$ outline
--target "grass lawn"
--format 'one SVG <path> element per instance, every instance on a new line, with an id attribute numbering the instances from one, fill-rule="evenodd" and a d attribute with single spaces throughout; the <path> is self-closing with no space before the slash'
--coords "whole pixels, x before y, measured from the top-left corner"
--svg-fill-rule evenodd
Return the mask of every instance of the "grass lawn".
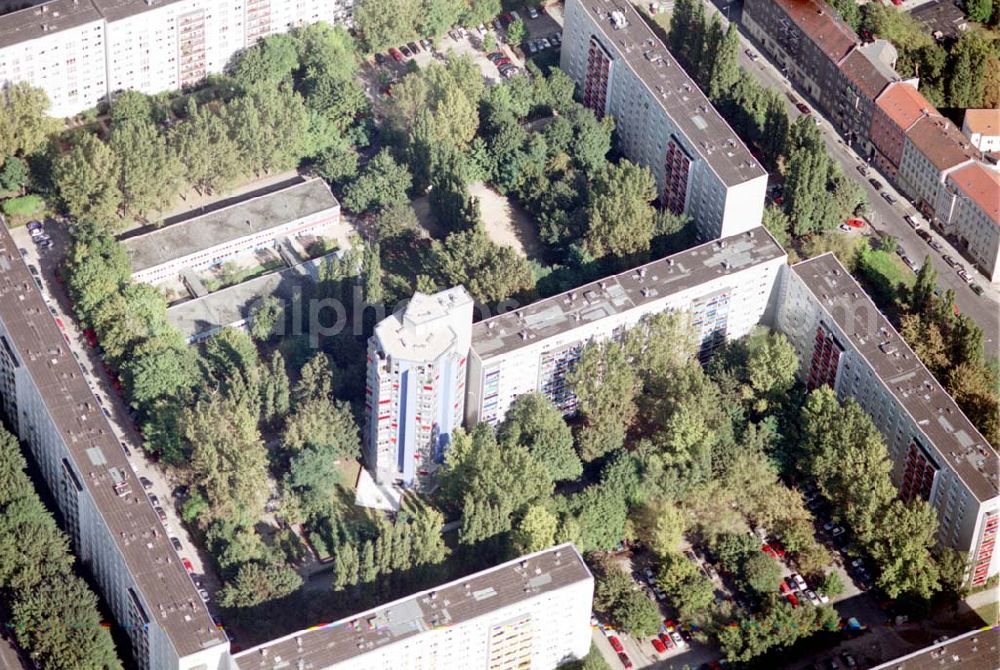
<path id="1" fill-rule="evenodd" d="M 975 609 L 976 614 L 982 618 L 986 625 L 995 626 L 1000 622 L 1000 602 L 994 602 Z"/>
<path id="2" fill-rule="evenodd" d="M 262 264 L 254 266 L 223 272 L 221 276 L 203 279 L 203 284 L 209 292 L 214 292 L 258 277 L 280 268 L 284 266 L 284 262 L 279 259 L 271 259 Z"/>
<path id="3" fill-rule="evenodd" d="M 861 248 L 858 258 L 857 271 L 863 283 L 879 304 L 884 304 L 894 303 L 905 297 L 909 290 L 914 285 L 915 275 L 895 254 L 865 246 Z"/>

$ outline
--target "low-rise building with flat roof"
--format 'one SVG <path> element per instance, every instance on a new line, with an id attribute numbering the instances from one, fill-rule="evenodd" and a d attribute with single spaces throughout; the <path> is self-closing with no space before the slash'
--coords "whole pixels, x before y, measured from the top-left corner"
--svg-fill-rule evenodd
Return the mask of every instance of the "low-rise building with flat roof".
<path id="1" fill-rule="evenodd" d="M 336 252 L 326 256 L 243 282 L 200 297 L 178 303 L 169 307 L 167 313 L 168 321 L 177 328 L 189 343 L 201 341 L 214 335 L 225 328 L 245 329 L 251 321 L 255 309 L 266 298 L 276 298 L 284 309 L 289 309 L 295 300 L 300 300 L 317 279 L 320 266 L 329 259 L 341 255 Z"/>
<path id="2" fill-rule="evenodd" d="M 625 0 L 567 0 L 560 66 L 580 87 L 584 103 L 599 117 L 614 116 L 619 143 L 630 160 L 648 167 L 656 180 L 659 200 L 670 212 L 690 214 L 703 241 L 737 234 L 760 225 L 763 215 L 767 176 L 766 171 L 643 19 L 633 4 Z"/>
<path id="3" fill-rule="evenodd" d="M 229 642 L 215 624 L 127 460 L 124 451 L 56 323 L 4 223 L 0 221 L 0 407 L 10 428 L 30 451 L 56 505 L 82 568 L 89 572 L 112 616 L 130 643 L 136 667 L 154 670 L 228 670 Z"/>
<path id="4" fill-rule="evenodd" d="M 471 429 L 477 422 L 500 423 L 517 396 L 540 391 L 565 413 L 576 411 L 576 397 L 567 386 L 566 378 L 588 342 L 614 337 L 649 316 L 670 311 L 688 312 L 703 360 L 725 341 L 745 336 L 762 320 L 771 305 L 772 291 L 780 267 L 786 263 L 786 253 L 762 227 L 687 250 L 482 321 L 473 326 L 466 405 L 466 425 Z"/>
<path id="5" fill-rule="evenodd" d="M 476 668 L 551 670 L 568 661 L 583 658 L 590 650 L 592 630 L 590 620 L 594 581 L 580 554 L 571 543 L 530 554 L 434 588 L 340 620 L 303 630 L 234 655 L 236 670 L 275 670 L 302 668 L 313 670 L 424 670 Z"/>
<path id="6" fill-rule="evenodd" d="M 970 582 L 977 587 L 1000 570 L 1000 552 L 993 551 L 1000 522 L 1000 461 L 993 449 L 834 255 L 830 253 L 784 268 L 779 279 L 779 296 L 774 326 L 788 337 L 800 357 L 800 375 L 810 389 L 830 385 L 841 400 L 854 399 L 871 418 L 884 437 L 893 466 L 892 477 L 903 500 L 925 499 L 938 514 L 938 543 L 968 553 Z"/>
<path id="7" fill-rule="evenodd" d="M 340 205 L 323 179 L 297 179 L 277 189 L 271 187 L 222 201 L 222 206 L 210 205 L 167 222 L 164 226 L 122 238 L 132 265 L 134 281 L 152 283 L 178 278 L 182 270 L 199 270 L 215 266 L 265 248 L 272 248 L 284 237 L 320 233 L 338 224 L 340 219 Z"/>

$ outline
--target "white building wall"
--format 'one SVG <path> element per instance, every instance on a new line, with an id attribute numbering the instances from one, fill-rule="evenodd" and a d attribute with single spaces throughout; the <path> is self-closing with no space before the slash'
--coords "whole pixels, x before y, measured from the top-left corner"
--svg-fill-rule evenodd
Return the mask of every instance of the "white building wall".
<path id="1" fill-rule="evenodd" d="M 27 82 L 46 91 L 50 101 L 49 114 L 55 117 L 65 117 L 95 106 L 103 99 L 107 92 L 105 61 L 105 25 L 103 20 L 95 20 L 74 28 L 47 33 L 42 31 L 43 17 L 39 17 L 38 31 L 28 40 L 0 49 L 0 82 Z"/>
<path id="2" fill-rule="evenodd" d="M 1000 281 L 1000 226 L 973 201 L 955 187 L 949 179 L 947 186 L 942 188 L 937 214 L 943 228 L 949 233 L 955 235 L 966 244 L 965 249 L 981 271 L 993 282 Z"/>
<path id="3" fill-rule="evenodd" d="M 869 416 L 884 438 L 893 467 L 892 476 L 895 484 L 899 485 L 909 445 L 915 441 L 930 446 L 930 442 L 910 415 L 900 404 L 867 362 L 851 345 L 851 340 L 825 312 L 813 294 L 790 267 L 785 266 L 781 273 L 774 327 L 786 335 L 795 348 L 800 360 L 800 376 L 805 378 L 812 357 L 817 328 L 822 323 L 845 349 L 841 357 L 834 390 L 840 400 L 854 399 Z M 928 502 L 937 512 L 939 522 L 937 540 L 941 543 L 972 555 L 977 548 L 984 515 L 1000 507 L 1000 497 L 982 503 L 971 493 L 945 460 L 935 457 L 934 462 L 938 469 Z M 994 551 L 989 574 L 1000 572 L 1000 551 Z M 935 445 L 946 450 L 949 445 Z"/>
<path id="4" fill-rule="evenodd" d="M 448 627 L 427 631 L 327 667 L 321 670 L 441 670 L 447 668 L 486 668 L 500 670 L 527 668 L 534 670 L 551 670 L 568 659 L 585 657 L 589 651 L 591 640 L 590 616 L 593 593 L 593 581 L 587 580 L 508 606 L 497 609 L 477 618 Z M 520 629 L 522 642 L 527 642 L 526 653 L 509 655 L 507 663 L 500 663 L 501 653 L 492 653 L 492 647 L 500 647 L 493 634 L 504 629 L 510 632 Z"/>
<path id="5" fill-rule="evenodd" d="M 554 336 L 536 341 L 507 353 L 482 359 L 473 348 L 466 402 L 466 424 L 469 429 L 480 421 L 502 422 L 506 412 L 517 396 L 540 390 L 542 358 L 546 353 L 609 338 L 624 329 L 633 327 L 647 316 L 669 311 L 689 311 L 699 299 L 723 292 L 728 292 L 728 314 L 726 318 L 726 336 L 728 340 L 738 339 L 749 333 L 767 315 L 778 271 L 786 263 L 783 256 L 756 266 L 671 294 L 624 312 L 587 323 Z M 498 374 L 499 398 L 495 412 L 483 406 L 483 398 L 488 395 L 484 390 L 494 374 Z"/>

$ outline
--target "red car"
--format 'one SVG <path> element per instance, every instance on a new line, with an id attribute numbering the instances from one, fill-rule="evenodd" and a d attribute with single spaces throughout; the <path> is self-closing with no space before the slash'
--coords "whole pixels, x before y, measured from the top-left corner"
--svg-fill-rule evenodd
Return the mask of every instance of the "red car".
<path id="1" fill-rule="evenodd" d="M 789 603 L 795 608 L 799 606 L 799 601 L 797 597 L 794 593 L 789 593 L 786 597 Z"/>
<path id="2" fill-rule="evenodd" d="M 654 648 L 658 653 L 663 654 L 667 653 L 667 647 L 657 638 L 653 638 L 651 642 Z"/>
<path id="3" fill-rule="evenodd" d="M 625 651 L 621 642 L 617 636 L 609 636 L 608 640 L 615 652 L 622 653 Z"/>
<path id="4" fill-rule="evenodd" d="M 862 219 L 854 218 L 848 218 L 845 222 L 849 227 L 856 228 L 864 228 L 864 222 Z"/>
<path id="5" fill-rule="evenodd" d="M 766 554 L 770 556 L 775 556 L 775 553 L 771 546 L 766 543 L 762 545 L 761 550 Z"/>
<path id="6" fill-rule="evenodd" d="M 779 586 L 781 594 L 784 595 L 790 594 L 791 590 L 789 586 L 786 582 L 782 581 Z"/>
<path id="7" fill-rule="evenodd" d="M 389 53 L 393 59 L 400 63 L 404 62 L 405 59 L 402 53 L 397 49 L 397 48 L 393 47 L 389 49 Z"/>
<path id="8" fill-rule="evenodd" d="M 55 321 L 60 330 L 64 330 L 65 328 L 63 321 L 59 317 L 55 317 Z"/>
<path id="9" fill-rule="evenodd" d="M 634 667 L 629 657 L 623 652 L 619 652 L 618 655 L 619 659 L 626 670 L 629 670 Z"/>
<path id="10" fill-rule="evenodd" d="M 785 551 L 779 541 L 772 541 L 770 544 L 773 550 L 775 555 L 780 558 L 785 558 Z"/>
<path id="11" fill-rule="evenodd" d="M 667 633 L 661 631 L 658 635 L 659 641 L 669 650 L 674 648 L 675 646 L 673 641 Z"/>
<path id="12" fill-rule="evenodd" d="M 191 574 L 195 571 L 193 565 L 189 559 L 185 557 L 182 557 L 182 563 L 189 574 Z"/>
<path id="13" fill-rule="evenodd" d="M 676 629 L 676 623 L 672 620 L 665 620 L 664 623 L 664 627 L 668 632 Z"/>

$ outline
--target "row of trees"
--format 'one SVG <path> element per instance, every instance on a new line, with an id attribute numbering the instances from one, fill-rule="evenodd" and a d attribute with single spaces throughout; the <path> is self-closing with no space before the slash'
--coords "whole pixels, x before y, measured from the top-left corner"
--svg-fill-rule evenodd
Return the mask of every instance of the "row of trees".
<path id="1" fill-rule="evenodd" d="M 445 558 L 448 552 L 442 537 L 443 515 L 431 507 L 421 507 L 414 513 L 401 512 L 398 518 L 392 523 L 381 519 L 377 522 L 375 537 L 366 539 L 356 537 L 337 546 L 334 563 L 334 590 L 339 591 L 360 585 L 371 588 L 378 579 L 383 590 L 386 582 L 395 574 L 404 582 L 411 577 L 410 571 L 440 564 Z"/>
<path id="2" fill-rule="evenodd" d="M 70 151 L 54 157 L 51 165 L 53 188 L 67 214 L 74 218 L 92 220 L 117 230 L 131 217 L 152 221 L 190 187 L 204 193 L 223 189 L 243 177 L 295 167 L 306 157 L 320 164 L 357 162 L 351 147 L 363 132 L 357 122 L 368 110 L 362 89 L 354 78 L 356 63 L 354 39 L 342 28 L 318 23 L 300 29 L 291 34 L 272 36 L 244 52 L 234 66 L 232 79 L 218 81 L 212 91 L 221 95 L 199 105 L 192 94 L 181 111 L 132 90 L 115 99 L 110 110 L 110 131 L 105 141 L 88 131 L 76 131 Z"/>
<path id="3" fill-rule="evenodd" d="M 937 274 L 928 257 L 919 271 L 901 320 L 901 333 L 927 367 L 944 386 L 971 420 L 991 444 L 1000 444 L 1000 393 L 996 367 L 989 364 L 984 354 L 984 332 L 968 315 L 956 313 L 953 291 L 949 290 L 937 296 Z"/>
<path id="4" fill-rule="evenodd" d="M 380 51 L 423 37 L 435 39 L 455 25 L 474 26 L 487 23 L 502 11 L 501 0 L 357 0 L 354 9 L 355 27 L 363 38 L 366 50 L 371 52 Z"/>
<path id="5" fill-rule="evenodd" d="M 70 670 L 80 668 L 119 669 L 123 666 L 117 656 L 109 630 L 103 625 L 97 598 L 84 581 L 73 571 L 74 557 L 70 552 L 68 540 L 40 499 L 26 472 L 27 465 L 14 436 L 0 428 L 0 535 L 4 538 L 0 545 L 0 592 L 16 642 L 39 667 Z"/>

